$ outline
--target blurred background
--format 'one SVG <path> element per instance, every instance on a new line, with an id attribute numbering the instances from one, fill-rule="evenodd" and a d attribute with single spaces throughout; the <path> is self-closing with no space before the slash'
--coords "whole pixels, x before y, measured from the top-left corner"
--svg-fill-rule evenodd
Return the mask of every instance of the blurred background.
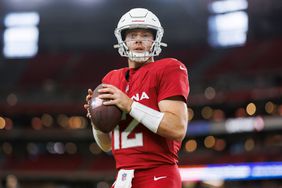
<path id="1" fill-rule="evenodd" d="M 164 49 L 160 57 L 174 57 L 183 62 L 188 68 L 191 91 L 188 101 L 189 111 L 189 127 L 179 154 L 179 164 L 184 188 L 282 188 L 282 63 L 281 59 L 282 49 L 282 1 L 278 0 L 146 0 L 140 1 L 120 0 L 0 0 L 0 188 L 81 188 L 109 188 L 115 179 L 115 164 L 111 153 L 103 153 L 94 141 L 89 120 L 85 117 L 86 113 L 83 107 L 85 96 L 88 88 L 95 88 L 107 72 L 113 69 L 127 66 L 127 59 L 121 58 L 113 46 L 116 42 L 113 32 L 121 16 L 131 8 L 142 7 L 149 9 L 158 16 L 165 30 L 163 41 L 168 43 L 168 47 Z"/>

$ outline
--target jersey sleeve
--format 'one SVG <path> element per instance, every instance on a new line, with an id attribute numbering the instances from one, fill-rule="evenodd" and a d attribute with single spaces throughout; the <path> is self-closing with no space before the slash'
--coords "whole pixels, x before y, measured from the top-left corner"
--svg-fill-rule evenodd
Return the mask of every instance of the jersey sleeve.
<path id="1" fill-rule="evenodd" d="M 102 83 L 106 84 L 110 84 L 113 71 L 111 71 L 105 75 L 102 80 Z"/>
<path id="2" fill-rule="evenodd" d="M 165 64 L 159 76 L 158 100 L 159 101 L 163 100 L 169 97 L 177 96 L 181 96 L 187 101 L 190 89 L 189 86 L 188 76 L 187 69 L 184 64 L 179 61 L 175 59 L 171 59 L 168 63 Z"/>

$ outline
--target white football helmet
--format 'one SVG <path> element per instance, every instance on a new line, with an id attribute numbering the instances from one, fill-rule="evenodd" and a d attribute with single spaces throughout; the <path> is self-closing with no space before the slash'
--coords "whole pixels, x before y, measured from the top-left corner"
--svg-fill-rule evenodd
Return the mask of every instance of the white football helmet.
<path id="1" fill-rule="evenodd" d="M 136 8 L 132 9 L 122 16 L 118 23 L 117 28 L 116 28 L 114 33 L 117 39 L 118 43 L 118 44 L 114 45 L 114 48 L 118 48 L 118 51 L 121 56 L 127 57 L 132 60 L 135 61 L 139 62 L 143 62 L 147 61 L 150 57 L 157 56 L 160 54 L 161 50 L 161 46 L 162 46 L 166 47 L 167 45 L 166 44 L 161 42 L 161 40 L 163 36 L 164 31 L 158 19 L 155 14 L 148 10 L 143 8 Z M 124 31 L 128 30 L 129 29 L 136 29 L 134 28 L 150 29 L 154 30 L 154 41 L 151 48 L 149 52 L 139 53 L 129 51 L 127 46 L 124 40 Z"/>

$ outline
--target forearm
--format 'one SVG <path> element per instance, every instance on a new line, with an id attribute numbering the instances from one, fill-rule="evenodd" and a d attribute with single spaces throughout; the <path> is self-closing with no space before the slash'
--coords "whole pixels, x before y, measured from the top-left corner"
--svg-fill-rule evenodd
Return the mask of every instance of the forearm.
<path id="1" fill-rule="evenodd" d="M 137 102 L 133 102 L 130 113 L 131 116 L 150 130 L 155 133 L 167 138 L 175 140 L 180 141 L 184 138 L 186 132 L 187 126 L 187 119 L 186 114 L 182 112 L 182 106 L 178 104 L 175 105 L 179 105 L 181 108 L 178 110 L 174 110 L 177 112 L 175 113 L 167 111 L 163 111 L 161 112 L 148 107 L 142 104 Z"/>
<path id="2" fill-rule="evenodd" d="M 158 128 L 157 134 L 167 138 L 179 141 L 182 141 L 184 138 L 186 133 L 187 127 L 187 123 L 185 120 L 181 119 L 176 115 L 170 112 L 164 112 L 164 116 Z"/>
<path id="3" fill-rule="evenodd" d="M 96 129 L 95 128 L 95 124 L 94 126 L 92 122 L 92 130 L 94 138 L 99 147 L 105 152 L 107 152 L 111 150 L 111 138 L 109 134 L 107 133 L 103 133 L 103 132 Z"/>

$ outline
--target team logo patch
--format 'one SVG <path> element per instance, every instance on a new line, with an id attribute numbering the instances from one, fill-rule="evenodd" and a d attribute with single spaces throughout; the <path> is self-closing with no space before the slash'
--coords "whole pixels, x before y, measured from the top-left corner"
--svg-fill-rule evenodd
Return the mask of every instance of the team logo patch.
<path id="1" fill-rule="evenodd" d="M 125 181 L 127 176 L 126 172 L 125 174 L 124 172 L 122 175 L 122 181 Z"/>
<path id="2" fill-rule="evenodd" d="M 186 68 L 182 65 L 181 64 L 179 68 L 182 70 L 185 70 L 186 72 Z"/>

